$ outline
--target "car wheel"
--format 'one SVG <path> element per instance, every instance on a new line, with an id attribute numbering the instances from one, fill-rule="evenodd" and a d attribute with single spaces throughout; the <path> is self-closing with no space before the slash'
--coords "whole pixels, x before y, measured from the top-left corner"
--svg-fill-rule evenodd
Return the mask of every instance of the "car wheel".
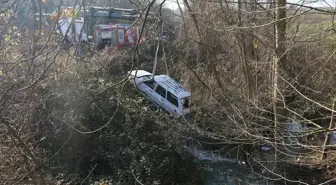
<path id="1" fill-rule="evenodd" d="M 156 106 L 152 104 L 149 106 L 150 110 L 155 111 L 157 111 L 158 110 Z"/>

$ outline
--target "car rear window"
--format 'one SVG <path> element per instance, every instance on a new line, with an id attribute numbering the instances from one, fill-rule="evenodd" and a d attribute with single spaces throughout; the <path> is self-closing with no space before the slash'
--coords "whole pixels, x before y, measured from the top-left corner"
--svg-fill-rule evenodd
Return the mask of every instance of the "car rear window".
<path id="1" fill-rule="evenodd" d="M 189 97 L 185 97 L 187 98 L 183 98 L 181 99 L 183 107 L 184 108 L 189 108 L 190 106 L 190 102 Z"/>

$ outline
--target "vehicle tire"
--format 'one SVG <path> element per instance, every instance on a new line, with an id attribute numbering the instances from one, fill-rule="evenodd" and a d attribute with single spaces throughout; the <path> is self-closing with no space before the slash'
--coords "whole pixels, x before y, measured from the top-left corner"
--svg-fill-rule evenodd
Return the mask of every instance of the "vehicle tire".
<path id="1" fill-rule="evenodd" d="M 151 104 L 149 106 L 150 110 L 155 111 L 159 110 L 158 109 L 155 105 Z"/>

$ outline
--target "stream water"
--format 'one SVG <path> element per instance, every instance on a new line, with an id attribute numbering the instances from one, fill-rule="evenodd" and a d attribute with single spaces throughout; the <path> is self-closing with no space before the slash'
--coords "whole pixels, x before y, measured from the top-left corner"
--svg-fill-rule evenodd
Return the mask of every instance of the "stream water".
<path id="1" fill-rule="evenodd" d="M 187 151 L 195 158 L 194 162 L 199 165 L 203 166 L 204 172 L 203 170 L 203 175 L 204 185 L 273 185 L 273 183 L 268 181 L 261 175 L 257 173 L 252 171 L 251 168 L 247 168 L 244 162 L 231 158 L 223 157 L 218 153 L 214 153 L 208 150 L 203 149 L 198 145 L 193 144 L 186 146 Z"/>

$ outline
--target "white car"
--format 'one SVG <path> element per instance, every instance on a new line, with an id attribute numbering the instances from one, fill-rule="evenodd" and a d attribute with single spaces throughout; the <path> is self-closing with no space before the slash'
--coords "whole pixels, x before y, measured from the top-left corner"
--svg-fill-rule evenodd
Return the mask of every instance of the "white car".
<path id="1" fill-rule="evenodd" d="M 152 80 L 152 74 L 144 70 L 135 70 L 131 72 L 129 77 L 130 81 L 135 85 L 141 94 L 142 94 L 149 100 L 157 106 L 162 108 L 173 115 L 177 117 L 184 116 L 190 114 L 190 99 L 191 93 L 187 90 L 179 83 L 170 77 L 166 75 L 155 75 Z"/>

